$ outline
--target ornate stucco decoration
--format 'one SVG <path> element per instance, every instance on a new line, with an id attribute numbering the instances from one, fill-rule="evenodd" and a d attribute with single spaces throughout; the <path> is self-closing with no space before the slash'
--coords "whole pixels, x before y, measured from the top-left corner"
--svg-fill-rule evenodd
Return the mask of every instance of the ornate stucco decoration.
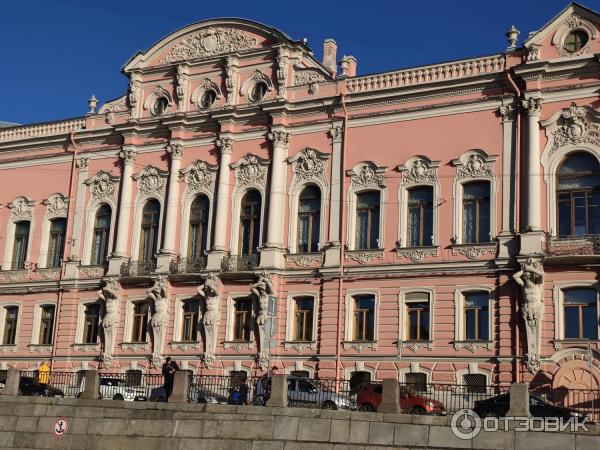
<path id="1" fill-rule="evenodd" d="M 170 108 L 171 108 L 174 102 L 173 97 L 169 91 L 162 85 L 158 83 L 154 88 L 150 94 L 146 98 L 144 102 L 143 106 L 145 110 L 150 110 L 153 106 L 156 100 L 160 98 L 165 98 L 167 101 L 167 108 L 165 112 L 166 113 L 170 112 Z M 183 105 L 183 101 L 181 104 Z"/>
<path id="2" fill-rule="evenodd" d="M 256 83 L 260 82 L 264 82 L 267 87 L 267 93 L 273 91 L 274 89 L 273 83 L 270 77 L 260 71 L 261 70 L 256 69 L 254 73 L 247 79 L 242 84 L 239 91 L 240 95 L 246 96 L 248 98 L 250 97 L 250 93 Z M 262 100 L 264 100 L 268 97 L 266 93 Z"/>
<path id="3" fill-rule="evenodd" d="M 346 341 L 342 343 L 345 350 L 352 349 L 358 352 L 358 353 L 362 353 L 363 351 L 368 349 L 373 350 L 377 350 L 377 342 L 362 342 Z"/>
<path id="4" fill-rule="evenodd" d="M 220 137 L 215 141 L 215 145 L 219 148 L 221 155 L 226 154 L 230 154 L 232 153 L 233 139 L 230 137 L 223 136 L 225 137 Z"/>
<path id="5" fill-rule="evenodd" d="M 295 86 L 308 86 L 308 93 L 311 95 L 315 95 L 318 93 L 319 83 L 325 80 L 324 76 L 316 70 L 296 68 L 294 83 Z"/>
<path id="6" fill-rule="evenodd" d="M 269 366 L 270 358 L 269 344 L 267 341 L 267 326 L 269 298 L 274 292 L 271 276 L 265 270 L 258 276 L 258 281 L 250 286 L 251 293 L 255 300 L 255 319 L 259 333 L 259 341 L 257 344 L 258 349 L 257 360 L 260 367 L 264 369 Z"/>
<path id="7" fill-rule="evenodd" d="M 225 75 L 226 99 L 225 106 L 232 106 L 234 102 L 234 98 L 236 89 L 236 80 L 237 62 L 237 58 L 230 56 L 226 58 L 225 65 Z"/>
<path id="8" fill-rule="evenodd" d="M 31 220 L 33 216 L 33 210 L 35 203 L 32 201 L 24 197 L 19 197 L 12 202 L 9 206 L 11 210 L 11 220 L 14 221 L 27 220 Z"/>
<path id="9" fill-rule="evenodd" d="M 558 117 L 555 115 L 546 121 L 542 122 L 542 126 L 547 127 L 548 142 L 544 151 L 549 156 L 562 147 L 567 145 L 590 144 L 600 147 L 600 114 L 587 107 L 579 107 L 573 102 L 568 109 L 566 109 L 559 113 Z"/>
<path id="10" fill-rule="evenodd" d="M 503 122 L 513 121 L 515 117 L 515 113 L 516 109 L 514 104 L 512 103 L 507 103 L 509 104 L 501 105 L 498 109 L 498 113 L 502 118 Z"/>
<path id="11" fill-rule="evenodd" d="M 415 353 L 421 350 L 426 349 L 430 351 L 434 349 L 434 345 L 433 341 L 399 341 L 398 343 L 402 348 L 406 348 L 410 350 Z"/>
<path id="12" fill-rule="evenodd" d="M 568 17 L 555 32 L 552 38 L 552 45 L 554 45 L 559 55 L 563 57 L 575 57 L 590 52 L 593 40 L 597 39 L 598 34 L 596 26 L 593 23 L 574 13 Z M 565 37 L 574 30 L 583 30 L 589 37 L 588 41 L 581 49 L 576 52 L 570 52 L 564 48 Z"/>
<path id="13" fill-rule="evenodd" d="M 163 357 L 162 351 L 164 344 L 169 318 L 168 307 L 167 279 L 163 276 L 158 276 L 154 281 L 154 286 L 147 291 L 148 298 L 152 301 L 153 308 L 153 312 L 150 320 L 153 332 L 153 343 L 152 362 L 153 366 L 157 368 L 161 365 Z"/>
<path id="14" fill-rule="evenodd" d="M 89 158 L 77 158 L 75 162 L 76 167 L 80 172 L 85 171 L 88 169 L 89 162 Z"/>
<path id="15" fill-rule="evenodd" d="M 161 196 L 165 187 L 165 179 L 167 176 L 167 172 L 163 171 L 152 166 L 148 166 L 133 177 L 138 183 L 139 194 L 141 197 L 156 196 Z"/>
<path id="16" fill-rule="evenodd" d="M 115 199 L 118 187 L 119 177 L 114 176 L 110 173 L 105 171 L 99 171 L 95 176 L 85 181 L 85 182 L 90 188 L 92 200 L 97 201 L 107 201 L 109 202 Z"/>
<path id="17" fill-rule="evenodd" d="M 327 159 L 329 159 L 329 155 L 320 152 L 309 147 L 308 146 L 287 160 L 293 164 L 294 179 L 293 182 L 300 182 L 317 179 L 319 180 L 326 181 L 326 176 L 325 172 Z"/>
<path id="18" fill-rule="evenodd" d="M 188 192 L 198 192 L 203 191 L 212 192 L 214 188 L 217 166 L 210 165 L 203 161 L 197 160 L 186 168 L 180 171 L 181 175 L 185 176 L 186 183 Z"/>
<path id="19" fill-rule="evenodd" d="M 106 123 L 110 124 L 114 123 L 114 117 L 115 113 L 124 112 L 129 110 L 127 102 L 127 95 L 124 95 L 114 100 L 106 103 L 99 110 L 98 114 L 104 114 Z"/>
<path id="20" fill-rule="evenodd" d="M 526 363 L 529 371 L 534 374 L 540 369 L 540 356 L 542 325 L 544 302 L 543 301 L 544 279 L 543 261 L 529 257 L 525 263 L 521 265 L 521 270 L 514 274 L 513 278 L 521 287 L 523 292 L 521 310 L 526 329 L 527 345 L 527 359 Z"/>
<path id="21" fill-rule="evenodd" d="M 283 130 L 271 130 L 267 135 L 267 139 L 272 142 L 273 147 L 282 147 L 287 149 L 289 145 L 291 138 L 291 133 Z"/>
<path id="22" fill-rule="evenodd" d="M 311 349 L 316 351 L 317 345 L 315 341 L 287 341 L 283 343 L 286 350 L 291 349 L 295 350 L 296 352 L 301 353 L 305 350 Z"/>
<path id="23" fill-rule="evenodd" d="M 537 61 L 541 60 L 541 46 L 536 44 L 531 44 L 528 48 L 527 58 L 526 58 L 528 62 Z"/>
<path id="24" fill-rule="evenodd" d="M 461 255 L 466 257 L 469 259 L 477 259 L 487 254 L 490 255 L 495 255 L 497 250 L 497 244 L 487 245 L 477 245 L 455 246 L 452 247 L 452 255 L 455 256 Z"/>
<path id="25" fill-rule="evenodd" d="M 189 76 L 188 68 L 184 65 L 178 65 L 176 73 L 176 87 L 175 91 L 178 102 L 177 109 L 178 112 L 183 112 L 185 108 L 185 98 L 187 90 L 188 82 L 188 74 Z"/>
<path id="26" fill-rule="evenodd" d="M 363 162 L 352 169 L 347 171 L 346 174 L 351 177 L 351 183 L 355 189 L 372 188 L 376 189 L 385 187 L 384 174 L 386 167 L 377 166 L 377 165 L 371 162 Z"/>
<path id="27" fill-rule="evenodd" d="M 101 324 L 103 329 L 104 345 L 102 357 L 104 366 L 109 368 L 112 365 L 117 328 L 119 323 L 120 307 L 120 286 L 115 278 L 109 278 L 104 281 L 102 289 L 97 292 L 98 297 L 104 304 L 104 312 Z"/>
<path id="28" fill-rule="evenodd" d="M 309 255 L 305 254 L 295 255 L 286 255 L 286 260 L 288 263 L 296 265 L 298 267 L 308 267 L 318 263 L 321 264 L 324 257 L 320 254 Z"/>
<path id="29" fill-rule="evenodd" d="M 213 81 L 208 78 L 204 78 L 200 83 L 191 96 L 190 102 L 196 106 L 198 110 L 204 110 L 201 105 L 201 101 L 202 97 L 206 92 L 211 90 L 215 92 L 216 96 L 216 100 L 222 98 L 222 93 L 220 87 Z"/>
<path id="30" fill-rule="evenodd" d="M 246 187 L 253 186 L 264 187 L 266 183 L 267 175 L 268 160 L 263 159 L 255 155 L 248 154 L 236 163 L 231 165 L 231 168 L 235 169 L 237 182 L 240 187 Z"/>
<path id="31" fill-rule="evenodd" d="M 282 48 L 279 48 L 277 59 L 277 71 L 276 73 L 278 85 L 278 98 L 284 98 L 286 95 L 287 89 L 286 91 L 288 73 L 289 67 L 289 59 L 286 50 Z"/>
<path id="32" fill-rule="evenodd" d="M 404 185 L 420 184 L 425 183 L 432 183 L 434 184 L 438 182 L 436 170 L 439 165 L 438 161 L 432 161 L 425 157 L 417 156 L 419 157 L 412 158 L 404 165 L 400 165 L 395 168 L 402 173 L 402 179 L 401 183 Z"/>
<path id="33" fill-rule="evenodd" d="M 328 133 L 331 138 L 333 143 L 340 143 L 342 142 L 343 134 L 343 127 L 341 126 L 333 126 L 329 131 Z"/>
<path id="34" fill-rule="evenodd" d="M 61 217 L 62 218 L 67 216 L 68 206 L 69 201 L 67 197 L 66 197 L 61 194 L 54 194 L 42 203 L 47 206 L 47 217 L 50 219 Z"/>
<path id="35" fill-rule="evenodd" d="M 249 34 L 237 29 L 220 27 L 211 27 L 192 34 L 182 40 L 170 50 L 159 62 L 168 64 L 187 60 L 190 61 L 208 58 L 213 56 L 241 51 L 251 49 L 257 46 L 258 41 Z"/>
<path id="36" fill-rule="evenodd" d="M 121 160 L 123 164 L 134 164 L 135 162 L 136 152 L 134 147 L 130 146 L 123 146 L 123 147 L 119 152 L 118 156 L 120 160 Z"/>
<path id="37" fill-rule="evenodd" d="M 398 258 L 407 258 L 414 262 L 418 262 L 425 258 L 438 256 L 438 247 L 416 248 L 405 248 L 397 247 L 395 251 L 396 251 Z"/>
<path id="38" fill-rule="evenodd" d="M 207 368 L 212 368 L 214 364 L 215 358 L 216 345 L 220 320 L 220 309 L 219 282 L 219 278 L 213 273 L 209 273 L 206 277 L 203 285 L 198 286 L 197 290 L 199 295 L 204 299 L 204 313 L 202 321 L 204 327 L 206 340 L 205 345 L 205 351 L 203 357 L 203 362 Z"/>
<path id="39" fill-rule="evenodd" d="M 494 167 L 494 163 L 497 157 L 489 156 L 483 151 L 474 150 L 465 153 L 458 159 L 452 160 L 452 164 L 457 168 L 457 178 L 460 180 L 486 178 L 495 178 Z"/>
<path id="40" fill-rule="evenodd" d="M 371 263 L 375 260 L 384 260 L 384 252 L 380 251 L 366 251 L 360 250 L 358 251 L 349 251 L 345 252 L 345 259 L 354 261 L 362 265 Z"/>
<path id="41" fill-rule="evenodd" d="M 484 349 L 489 351 L 493 349 L 493 342 L 489 341 L 454 341 L 454 346 L 455 350 L 459 350 L 463 348 L 472 353 L 480 349 Z"/>
<path id="42" fill-rule="evenodd" d="M 140 97 L 141 85 L 141 75 L 138 73 L 132 73 L 130 77 L 128 97 L 130 108 L 130 115 L 133 119 L 137 117 L 137 106 L 139 102 Z"/>

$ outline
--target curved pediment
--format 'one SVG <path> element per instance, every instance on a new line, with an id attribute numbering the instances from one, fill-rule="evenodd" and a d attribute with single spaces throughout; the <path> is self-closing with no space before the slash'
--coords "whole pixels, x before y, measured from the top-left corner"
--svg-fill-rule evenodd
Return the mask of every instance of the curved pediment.
<path id="1" fill-rule="evenodd" d="M 128 61 L 124 68 L 125 72 L 143 68 L 177 64 L 202 60 L 233 53 L 242 53 L 282 43 L 297 43 L 281 32 L 275 29 L 253 21 L 234 18 L 224 18 L 203 21 L 185 27 L 165 37 L 144 52 L 139 52 Z"/>

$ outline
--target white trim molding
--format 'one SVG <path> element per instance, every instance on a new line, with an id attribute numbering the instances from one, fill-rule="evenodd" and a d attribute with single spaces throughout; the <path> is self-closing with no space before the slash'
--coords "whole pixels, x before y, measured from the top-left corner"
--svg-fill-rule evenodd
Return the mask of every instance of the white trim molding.
<path id="1" fill-rule="evenodd" d="M 239 93 L 249 103 L 260 103 L 264 101 L 269 99 L 272 95 L 271 93 L 275 90 L 273 83 L 270 77 L 261 72 L 260 70 L 256 69 L 254 73 L 245 80 L 242 84 L 240 88 Z M 267 92 L 263 98 L 255 102 L 250 100 L 251 94 L 254 87 L 258 82 L 264 82 L 267 87 Z"/>
<path id="2" fill-rule="evenodd" d="M 79 347 L 81 351 L 88 347 L 98 347 L 93 350 L 100 350 L 100 337 L 102 333 L 101 329 L 102 329 L 101 321 L 105 314 L 103 302 L 100 301 L 98 297 L 94 298 L 81 299 L 77 306 L 77 318 L 75 338 L 73 345 Z M 85 306 L 97 304 L 100 306 L 98 328 L 98 335 L 95 343 L 84 343 L 83 339 L 85 316 Z"/>
<path id="3" fill-rule="evenodd" d="M 0 353 L 9 350 L 15 353 L 19 342 L 19 335 L 22 315 L 22 311 L 23 311 L 21 302 L 13 302 L 0 303 Z M 15 335 L 15 342 L 12 344 L 4 344 L 4 338 L 6 322 L 6 310 L 11 307 L 15 307 L 18 308 L 17 317 L 17 323 Z"/>
<path id="4" fill-rule="evenodd" d="M 221 102 L 219 100 L 223 98 L 223 94 L 218 84 L 206 76 L 199 84 L 191 95 L 190 102 L 196 106 L 197 110 L 201 111 L 205 111 L 213 109 L 219 106 Z M 210 90 L 214 91 L 216 95 L 215 101 L 213 105 L 208 108 L 202 108 L 200 102 L 204 94 Z"/>
<path id="5" fill-rule="evenodd" d="M 409 367 L 400 368 L 398 371 L 398 378 L 401 383 L 406 383 L 406 375 L 412 373 L 420 373 L 426 375 L 426 382 L 427 384 L 431 383 L 432 375 L 431 370 L 420 366 L 420 362 L 411 362 Z"/>
<path id="6" fill-rule="evenodd" d="M 482 349 L 493 350 L 494 322 L 494 287 L 490 285 L 456 285 L 454 293 L 455 316 L 454 347 L 457 350 L 464 348 L 472 353 L 477 350 Z M 465 336 L 464 310 L 465 298 L 465 293 L 485 292 L 488 296 L 488 340 L 467 340 Z"/>
<path id="7" fill-rule="evenodd" d="M 7 206 L 11 209 L 11 215 L 7 225 L 7 231 L 6 235 L 4 260 L 2 266 L 2 270 L 9 270 L 13 269 L 12 264 L 16 224 L 20 222 L 27 221 L 30 223 L 29 236 L 25 261 L 30 263 L 31 253 L 31 242 L 33 234 L 35 222 L 35 216 L 34 212 L 35 208 L 35 202 L 28 198 L 23 196 L 19 196 L 12 203 Z"/>
<path id="8" fill-rule="evenodd" d="M 247 292 L 230 293 L 227 298 L 225 341 L 223 343 L 225 348 L 232 348 L 238 353 L 245 349 L 254 350 L 256 346 L 256 341 L 254 309 L 254 303 L 249 291 Z M 234 341 L 233 338 L 235 312 L 234 309 L 234 301 L 241 298 L 248 298 L 250 303 L 250 341 Z"/>
<path id="9" fill-rule="evenodd" d="M 379 318 L 380 300 L 380 293 L 379 289 L 351 289 L 346 291 L 345 298 L 345 311 L 344 338 L 343 345 L 344 349 L 353 349 L 360 352 L 366 349 L 377 350 Z M 374 306 L 373 340 L 360 341 L 354 340 L 354 299 L 358 296 L 369 296 L 373 296 Z"/>
<path id="10" fill-rule="evenodd" d="M 202 307 L 204 303 L 200 297 L 195 295 L 177 295 L 175 298 L 175 304 L 173 318 L 173 329 L 172 340 L 169 345 L 173 349 L 179 348 L 182 350 L 186 350 L 189 348 L 200 348 L 201 342 Z M 188 302 L 198 302 L 197 332 L 194 340 L 190 341 L 183 341 L 182 331 L 183 307 Z"/>
<path id="11" fill-rule="evenodd" d="M 46 207 L 46 212 L 42 221 L 42 231 L 39 250 L 38 267 L 43 268 L 48 267 L 48 250 L 50 235 L 51 222 L 56 219 L 63 218 L 67 218 L 67 214 L 69 199 L 60 193 L 55 193 L 42 202 Z"/>
<path id="12" fill-rule="evenodd" d="M 434 349 L 435 336 L 434 332 L 435 292 L 435 287 L 414 287 L 409 288 L 402 288 L 398 294 L 399 316 L 398 338 L 397 345 L 399 349 L 407 348 L 414 353 L 423 349 L 432 350 Z M 406 310 L 407 304 L 413 301 L 406 301 L 407 294 L 426 294 L 429 302 L 429 340 L 407 340 L 408 332 L 405 326 L 407 313 Z M 413 300 L 416 302 L 421 300 Z"/>
<path id="13" fill-rule="evenodd" d="M 135 297 L 128 297 L 125 303 L 125 318 L 123 326 L 123 337 L 120 347 L 125 350 L 131 350 L 135 351 L 140 350 L 149 351 L 151 343 L 150 335 L 151 323 L 150 325 L 151 311 L 151 300 L 146 296 L 137 296 Z M 133 329 L 133 317 L 135 304 L 145 302 L 150 305 L 147 317 L 146 339 L 145 342 L 133 342 L 131 341 Z"/>
<path id="14" fill-rule="evenodd" d="M 167 101 L 167 107 L 161 115 L 169 114 L 174 107 L 174 100 L 172 94 L 165 89 L 161 84 L 157 84 L 154 88 L 146 97 L 143 106 L 144 110 L 149 110 L 153 116 L 155 115 L 153 111 L 154 103 L 160 98 L 165 98 Z"/>
<path id="15" fill-rule="evenodd" d="M 57 317 L 57 304 L 56 300 L 45 300 L 36 302 L 34 306 L 33 322 L 30 352 L 32 347 L 49 347 L 51 348 L 54 343 L 54 330 L 57 325 L 56 321 Z M 45 306 L 54 306 L 53 328 L 52 333 L 52 344 L 42 344 L 39 342 L 41 322 L 41 309 Z"/>
<path id="16" fill-rule="evenodd" d="M 284 348 L 287 349 L 293 348 L 300 353 L 304 350 L 307 349 L 315 350 L 318 333 L 318 314 L 320 301 L 318 292 L 302 291 L 295 291 L 290 293 L 289 291 L 286 302 L 286 322 Z M 313 299 L 312 335 L 308 341 L 299 341 L 295 339 L 293 334 L 294 330 L 295 299 L 301 297 Z"/>
<path id="17" fill-rule="evenodd" d="M 596 292 L 596 306 L 597 336 L 597 340 L 600 340 L 600 322 L 598 319 L 598 311 L 600 311 L 600 283 L 595 280 L 584 280 L 578 281 L 555 281 L 553 286 L 554 322 L 555 327 L 554 334 L 554 342 L 555 350 L 560 350 L 562 341 L 573 343 L 583 343 L 587 346 L 588 339 L 569 339 L 565 340 L 564 333 L 564 327 L 565 323 L 564 314 L 564 291 L 568 289 L 578 288 L 587 289 L 594 289 Z"/>
<path id="18" fill-rule="evenodd" d="M 469 362 L 467 368 L 461 369 L 455 371 L 455 380 L 456 384 L 464 387 L 463 377 L 466 375 L 484 375 L 486 378 L 486 387 L 492 385 L 492 372 L 487 370 L 479 368 L 479 363 L 475 362 Z"/>

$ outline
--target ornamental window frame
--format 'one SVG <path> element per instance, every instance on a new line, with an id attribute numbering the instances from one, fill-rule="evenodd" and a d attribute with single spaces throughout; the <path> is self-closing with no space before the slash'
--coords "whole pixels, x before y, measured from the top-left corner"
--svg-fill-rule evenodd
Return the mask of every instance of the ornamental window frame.
<path id="1" fill-rule="evenodd" d="M 174 102 L 172 94 L 166 90 L 161 84 L 157 84 L 153 89 L 147 96 L 143 104 L 143 109 L 149 111 L 151 117 L 162 117 L 171 113 L 174 106 Z M 167 101 L 167 105 L 164 111 L 160 114 L 155 112 L 156 102 L 161 98 L 165 98 Z"/>
<path id="2" fill-rule="evenodd" d="M 67 219 L 69 203 L 69 198 L 59 193 L 55 193 L 42 202 L 47 207 L 42 222 L 42 230 L 39 250 L 38 267 L 43 268 L 55 267 L 49 264 L 49 247 L 51 236 L 52 221 L 56 219 Z M 62 208 L 58 209 L 54 209 L 55 202 L 62 202 Z M 68 250 L 66 241 L 64 244 L 64 251 Z M 65 241 L 66 239 L 67 230 L 65 227 Z M 68 223 L 67 221 L 66 227 L 68 227 Z M 30 238 L 31 236 L 31 229 L 30 231 Z"/>
<path id="3" fill-rule="evenodd" d="M 467 151 L 457 159 L 451 161 L 452 165 L 457 168 L 453 184 L 454 201 L 453 228 L 453 244 L 458 245 L 483 245 L 493 243 L 497 236 L 498 232 L 498 214 L 497 210 L 499 193 L 497 179 L 495 171 L 495 164 L 497 157 L 479 149 L 473 149 Z M 489 227 L 489 240 L 484 242 L 474 243 L 465 243 L 463 233 L 464 209 L 463 205 L 464 197 L 464 185 L 474 182 L 479 182 L 481 181 L 488 182 L 490 195 L 489 204 L 489 218 L 490 222 Z M 479 168 L 474 164 L 480 164 Z"/>
<path id="4" fill-rule="evenodd" d="M 437 247 L 439 244 L 439 233 L 438 229 L 440 196 L 440 186 L 437 171 L 440 162 L 432 160 L 426 156 L 418 155 L 407 160 L 405 164 L 396 166 L 396 170 L 400 172 L 402 176 L 398 192 L 399 212 L 397 236 L 397 241 L 400 248 L 413 248 L 409 243 L 409 229 L 408 225 L 409 203 L 409 191 L 414 188 L 426 186 L 433 188 L 433 206 L 432 243 L 430 247 Z"/>
<path id="5" fill-rule="evenodd" d="M 597 337 L 596 341 L 600 339 L 600 321 L 597 317 L 600 310 L 600 282 L 593 280 L 582 280 L 578 281 L 574 281 L 554 282 L 553 293 L 553 297 L 555 322 L 554 339 L 559 342 L 563 341 L 570 342 L 588 342 L 587 338 L 564 338 L 565 325 L 564 302 L 564 291 L 575 288 L 588 289 L 593 289 L 596 291 L 597 331 Z"/>
<path id="6" fill-rule="evenodd" d="M 221 104 L 220 100 L 223 98 L 223 94 L 220 88 L 216 82 L 207 77 L 202 80 L 196 88 L 192 94 L 190 99 L 190 103 L 194 104 L 199 111 L 209 111 L 216 108 Z M 201 107 L 201 103 L 203 96 L 209 91 L 213 91 L 215 94 L 215 100 L 212 105 L 207 108 Z"/>
<path id="7" fill-rule="evenodd" d="M 409 288 L 402 288 L 398 294 L 399 304 L 399 312 L 398 343 L 405 346 L 411 343 L 420 344 L 427 344 L 435 342 L 435 331 L 434 327 L 435 321 L 435 287 L 411 287 Z M 419 302 L 416 300 L 406 300 L 407 294 L 413 294 L 416 293 L 423 293 L 428 295 L 429 309 L 429 340 L 408 340 L 408 330 L 406 326 L 408 315 L 407 311 L 408 303 Z"/>
<path id="8" fill-rule="evenodd" d="M 271 95 L 270 94 L 275 91 L 273 83 L 270 77 L 260 71 L 261 70 L 256 69 L 253 74 L 248 77 L 242 84 L 238 93 L 245 98 L 249 104 L 259 104 L 266 101 L 270 100 Z M 253 90 L 258 83 L 263 83 L 266 85 L 267 89 L 264 95 L 260 99 L 256 100 L 252 100 L 252 94 Z"/>
<path id="9" fill-rule="evenodd" d="M 43 300 L 35 303 L 34 308 L 34 312 L 31 342 L 32 345 L 37 346 L 51 346 L 55 344 L 54 339 L 54 332 L 56 328 L 57 324 L 57 302 L 54 300 Z M 54 311 L 52 333 L 51 340 L 53 341 L 49 344 L 45 344 L 40 342 L 40 336 L 42 317 L 42 309 L 46 306 L 54 306 Z"/>
<path id="10" fill-rule="evenodd" d="M 32 254 L 32 237 L 34 234 L 36 224 L 35 213 L 35 202 L 24 196 L 19 196 L 8 205 L 11 210 L 11 214 L 7 226 L 6 238 L 5 245 L 4 262 L 2 266 L 3 270 L 17 270 L 13 265 L 13 256 L 15 240 L 16 226 L 18 222 L 29 222 L 29 230 L 26 254 L 24 262 L 26 263 L 31 262 Z"/>
<path id="11" fill-rule="evenodd" d="M 103 303 L 96 298 L 87 298 L 80 301 L 77 306 L 77 321 L 74 345 L 97 345 L 101 343 L 102 329 L 102 321 L 105 311 Z M 96 304 L 100 306 L 97 339 L 95 343 L 88 343 L 84 342 L 85 320 L 85 311 L 87 306 Z"/>
<path id="12" fill-rule="evenodd" d="M 202 340 L 202 320 L 204 303 L 199 296 L 181 295 L 175 296 L 175 305 L 173 317 L 173 337 L 172 342 L 193 344 L 200 344 Z M 196 327 L 197 327 L 196 332 L 195 339 L 190 341 L 183 341 L 183 323 L 184 315 L 183 308 L 187 302 L 198 302 L 198 315 Z"/>
<path id="13" fill-rule="evenodd" d="M 459 369 L 455 371 L 455 383 L 460 386 L 462 386 L 464 391 L 467 392 L 467 385 L 463 381 L 465 375 L 481 375 L 485 376 L 486 380 L 486 387 L 492 385 L 493 372 L 483 369 L 479 367 L 479 363 L 469 363 L 467 368 Z"/>
<path id="14" fill-rule="evenodd" d="M 466 343 L 479 343 L 488 344 L 492 343 L 495 329 L 494 324 L 494 311 L 495 290 L 494 286 L 482 284 L 483 285 L 459 285 L 455 286 L 454 296 L 455 314 L 455 323 L 454 338 L 455 342 Z M 488 340 L 470 339 L 466 339 L 465 316 L 465 295 L 471 293 L 487 293 L 488 297 Z"/>
<path id="15" fill-rule="evenodd" d="M 598 32 L 596 27 L 591 21 L 587 20 L 580 15 L 573 13 L 556 29 L 551 39 L 551 44 L 555 47 L 557 52 L 560 56 L 570 58 L 579 56 L 590 52 L 592 45 L 592 41 L 596 40 L 598 36 Z M 574 52 L 568 51 L 564 46 L 567 36 L 574 31 L 581 31 L 587 34 L 588 40 L 580 49 Z"/>
<path id="16" fill-rule="evenodd" d="M 255 307 L 249 292 L 244 293 L 232 293 L 228 296 L 227 301 L 225 341 L 226 344 L 230 344 L 234 346 L 238 344 L 242 346 L 252 346 L 256 341 L 255 318 Z M 244 297 L 248 299 L 250 306 L 250 335 L 248 341 L 242 340 L 234 340 L 235 312 L 235 301 L 239 299 L 244 299 Z"/>
<path id="17" fill-rule="evenodd" d="M 316 341 L 317 339 L 318 314 L 320 302 L 319 294 L 315 292 L 305 291 L 296 291 L 288 293 L 286 301 L 286 316 L 285 341 L 289 343 L 300 343 L 309 344 Z M 296 299 L 299 298 L 312 298 L 313 304 L 312 331 L 312 336 L 307 340 L 295 340 L 295 315 Z"/>
<path id="18" fill-rule="evenodd" d="M 151 345 L 150 332 L 151 327 L 150 322 L 152 311 L 152 306 L 150 300 L 145 296 L 137 296 L 135 297 L 128 297 L 125 303 L 125 319 L 123 329 L 123 337 L 122 344 L 136 344 L 142 347 Z M 148 303 L 149 307 L 147 316 L 146 341 L 132 341 L 133 333 L 133 322 L 135 305 L 141 303 Z"/>
<path id="19" fill-rule="evenodd" d="M 23 307 L 21 302 L 11 301 L 4 303 L 0 304 L 0 347 L 17 347 L 19 343 L 19 333 L 21 329 L 21 322 Z M 4 341 L 6 327 L 7 309 L 9 308 L 17 308 L 17 321 L 16 326 L 14 343 L 10 344 L 6 344 Z"/>
<path id="20" fill-rule="evenodd" d="M 354 344 L 377 344 L 378 340 L 379 331 L 380 293 L 380 289 L 352 289 L 346 291 L 345 300 L 345 312 L 344 335 L 344 342 Z M 373 322 L 373 340 L 354 340 L 354 334 L 355 331 L 354 326 L 355 297 L 368 296 L 373 296 L 374 307 Z"/>
<path id="21" fill-rule="evenodd" d="M 387 188 L 384 177 L 387 167 L 381 166 L 372 161 L 364 161 L 357 164 L 345 173 L 350 179 L 350 184 L 347 194 L 347 235 L 346 244 L 348 251 L 377 251 L 385 248 L 385 224 L 387 197 Z M 357 249 L 357 239 L 356 232 L 358 219 L 357 217 L 358 195 L 370 191 L 374 191 L 379 192 L 379 224 L 378 243 L 377 248 L 365 249 Z M 366 172 L 369 176 L 367 179 L 363 176 Z"/>
<path id="22" fill-rule="evenodd" d="M 426 384 L 431 384 L 432 376 L 432 371 L 429 369 L 420 366 L 420 362 L 411 362 L 409 367 L 403 367 L 398 370 L 398 376 L 400 383 L 407 383 L 406 379 L 406 375 L 415 373 L 420 374 L 424 374 L 426 377 Z"/>

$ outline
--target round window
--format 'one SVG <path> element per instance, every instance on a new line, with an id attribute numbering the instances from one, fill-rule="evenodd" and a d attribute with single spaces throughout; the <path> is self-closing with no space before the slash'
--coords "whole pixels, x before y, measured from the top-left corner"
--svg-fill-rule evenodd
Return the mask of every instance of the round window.
<path id="1" fill-rule="evenodd" d="M 571 53 L 575 53 L 582 49 L 587 43 L 589 39 L 587 33 L 581 30 L 575 30 L 570 32 L 565 39 L 563 46 L 565 50 Z"/>
<path id="2" fill-rule="evenodd" d="M 268 88 L 265 82 L 259 82 L 254 85 L 250 94 L 250 100 L 253 102 L 257 102 L 263 99 L 267 92 Z"/>
<path id="3" fill-rule="evenodd" d="M 207 109 L 211 107 L 214 103 L 216 100 L 216 93 L 214 90 L 210 89 L 206 91 L 205 91 L 200 100 L 200 105 L 201 109 Z"/>
<path id="4" fill-rule="evenodd" d="M 165 113 L 169 105 L 167 98 L 163 97 L 159 97 L 154 103 L 152 110 L 152 113 L 157 116 Z"/>

